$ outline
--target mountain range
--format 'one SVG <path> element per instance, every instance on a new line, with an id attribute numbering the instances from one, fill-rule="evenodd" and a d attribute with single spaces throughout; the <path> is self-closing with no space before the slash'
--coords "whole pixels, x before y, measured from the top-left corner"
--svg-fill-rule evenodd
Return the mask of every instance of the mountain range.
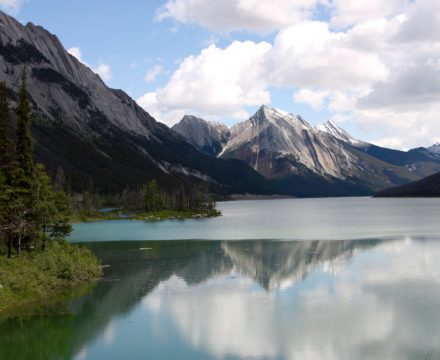
<path id="1" fill-rule="evenodd" d="M 365 193 L 407 183 L 440 171 L 440 155 L 431 149 L 420 148 L 404 151 L 383 148 L 354 138 L 345 130 L 329 121 L 315 127 L 306 122 L 302 117 L 278 109 L 262 106 L 252 117 L 229 128 L 222 127 L 217 123 L 211 123 L 199 118 L 185 116 L 173 129 L 178 132 L 201 151 L 219 158 L 234 158 L 244 161 L 265 177 L 292 188 L 302 181 L 331 184 L 332 190 L 325 187 L 325 192 Z"/>
<path id="2" fill-rule="evenodd" d="M 188 114 L 171 129 L 154 119 L 123 91 L 109 88 L 89 67 L 68 53 L 56 36 L 39 26 L 30 23 L 24 25 L 0 11 L 0 80 L 5 81 L 12 106 L 17 102 L 23 64 L 28 75 L 27 84 L 32 110 L 32 129 L 35 161 L 44 163 L 52 175 L 61 167 L 70 181 L 73 191 L 81 191 L 92 186 L 95 191 L 116 192 L 128 187 L 137 187 L 155 178 L 164 189 L 175 189 L 205 182 L 213 192 L 224 195 L 239 193 L 266 194 L 282 194 L 298 196 L 326 196 L 371 194 L 375 191 L 421 179 L 440 170 L 440 154 L 435 147 L 414 149 L 407 152 L 383 148 L 355 139 L 344 130 L 329 121 L 315 128 L 299 116 L 263 106 L 250 118 L 229 128 L 222 124 L 209 122 Z"/>
<path id="3" fill-rule="evenodd" d="M 56 36 L 39 26 L 29 23 L 25 26 L 4 13 L 0 11 L 0 80 L 5 81 L 12 103 L 17 101 L 22 69 L 25 64 L 28 77 L 28 88 L 32 111 L 32 132 L 34 140 L 34 155 L 36 160 L 45 164 L 52 174 L 61 166 L 72 184 L 73 190 L 80 191 L 92 183 L 96 191 L 110 192 L 119 191 L 128 186 L 135 187 L 155 178 L 164 188 L 174 189 L 200 182 L 208 183 L 213 191 L 223 194 L 248 192 L 266 194 L 274 191 L 269 181 L 245 164 L 237 160 L 213 159 L 193 147 L 179 135 L 163 124 L 156 121 L 122 90 L 109 89 L 97 74 L 66 51 Z"/>

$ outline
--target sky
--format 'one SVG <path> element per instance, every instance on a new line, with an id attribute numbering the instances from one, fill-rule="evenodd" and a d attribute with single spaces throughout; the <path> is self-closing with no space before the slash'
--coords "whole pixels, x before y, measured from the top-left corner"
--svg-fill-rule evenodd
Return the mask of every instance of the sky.
<path id="1" fill-rule="evenodd" d="M 127 2 L 112 0 L 0 0 L 0 8 L 24 23 L 29 21 L 42 26 L 58 36 L 67 50 L 97 72 L 110 87 L 123 89 L 154 117 L 170 126 L 178 122 L 184 114 L 191 114 L 230 125 L 247 119 L 263 104 L 300 115 L 314 126 L 330 119 L 360 139 L 393 148 L 408 149 L 440 142 L 440 0 L 131 0 Z"/>

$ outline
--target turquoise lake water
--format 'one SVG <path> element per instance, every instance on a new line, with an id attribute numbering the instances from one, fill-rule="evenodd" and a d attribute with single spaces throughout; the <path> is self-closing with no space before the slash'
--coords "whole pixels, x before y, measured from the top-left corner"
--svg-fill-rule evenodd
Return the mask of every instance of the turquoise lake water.
<path id="1" fill-rule="evenodd" d="M 83 241 L 106 265 L 103 278 L 94 289 L 76 299 L 49 307 L 40 316 L 16 318 L 0 322 L 0 359 L 116 359 L 440 359 L 440 201 L 431 199 L 385 199 L 347 198 L 343 199 L 302 199 L 228 202 L 218 204 L 224 215 L 220 218 L 156 223 L 119 221 L 77 225 L 71 241 Z"/>
<path id="2" fill-rule="evenodd" d="M 77 224 L 70 240 L 74 242 L 132 240 L 171 240 L 194 239 L 213 240 L 264 239 L 307 240 L 327 240 L 356 239 L 393 236 L 422 235 L 440 235 L 440 199 L 387 199 L 365 198 L 329 198 L 327 199 L 298 199 L 222 202 L 218 204 L 218 209 L 222 211 L 223 216 L 209 219 L 175 220 L 155 222 L 122 220 Z"/>

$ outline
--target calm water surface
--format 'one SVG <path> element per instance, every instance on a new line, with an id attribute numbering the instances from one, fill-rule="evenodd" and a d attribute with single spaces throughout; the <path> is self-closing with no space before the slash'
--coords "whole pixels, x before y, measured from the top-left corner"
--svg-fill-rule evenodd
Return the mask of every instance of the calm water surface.
<path id="1" fill-rule="evenodd" d="M 167 222 L 180 224 L 183 234 L 169 239 L 184 238 L 194 229 L 193 238 L 199 238 L 207 225 L 213 232 L 203 240 L 157 241 L 105 241 L 107 222 L 100 223 L 104 239 L 92 232 L 87 244 L 107 265 L 104 276 L 94 289 L 81 297 L 47 309 L 45 316 L 16 318 L 0 322 L 0 359 L 293 359 L 440 359 L 440 200 L 425 200 L 326 199 L 322 200 L 289 200 L 222 203 L 223 218 L 185 222 Z M 131 231 L 138 236 L 150 236 L 149 230 L 161 240 L 167 237 L 165 224 L 144 224 L 119 222 L 124 228 L 110 240 L 129 237 Z M 222 234 L 219 221 L 226 226 L 223 232 L 225 239 L 236 239 L 230 226 L 237 226 L 244 239 L 254 236 L 252 240 L 205 240 Z M 255 227 L 270 239 L 303 238 L 301 242 L 264 240 Z M 84 235 L 82 225 L 75 230 Z M 96 231 L 97 224 L 86 224 Z M 73 239 L 80 240 L 79 234 L 73 234 Z M 346 240 L 350 236 L 357 240 Z"/>
<path id="2" fill-rule="evenodd" d="M 70 240 L 74 242 L 121 240 L 159 240 L 182 239 L 213 239 L 217 240 L 254 239 L 320 240 L 358 239 L 376 237 L 419 235 L 440 235 L 440 199 L 385 199 L 363 198 L 330 198 L 326 199 L 298 199 L 221 202 L 217 207 L 223 212 L 223 216 L 210 219 L 201 219 L 180 221 L 176 220 L 156 222 L 122 220 L 77 224 Z"/>

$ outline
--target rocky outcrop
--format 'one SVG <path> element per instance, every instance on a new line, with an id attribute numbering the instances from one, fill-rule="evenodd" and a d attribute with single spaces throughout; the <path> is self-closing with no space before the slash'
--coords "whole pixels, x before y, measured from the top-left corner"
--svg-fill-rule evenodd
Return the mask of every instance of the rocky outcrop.
<path id="1" fill-rule="evenodd" d="M 172 129 L 180 134 L 191 144 L 201 151 L 213 157 L 217 157 L 229 140 L 230 135 L 230 131 L 226 125 L 219 123 L 209 122 L 197 117 L 189 115 L 185 115 L 180 122 L 172 127 Z"/>

